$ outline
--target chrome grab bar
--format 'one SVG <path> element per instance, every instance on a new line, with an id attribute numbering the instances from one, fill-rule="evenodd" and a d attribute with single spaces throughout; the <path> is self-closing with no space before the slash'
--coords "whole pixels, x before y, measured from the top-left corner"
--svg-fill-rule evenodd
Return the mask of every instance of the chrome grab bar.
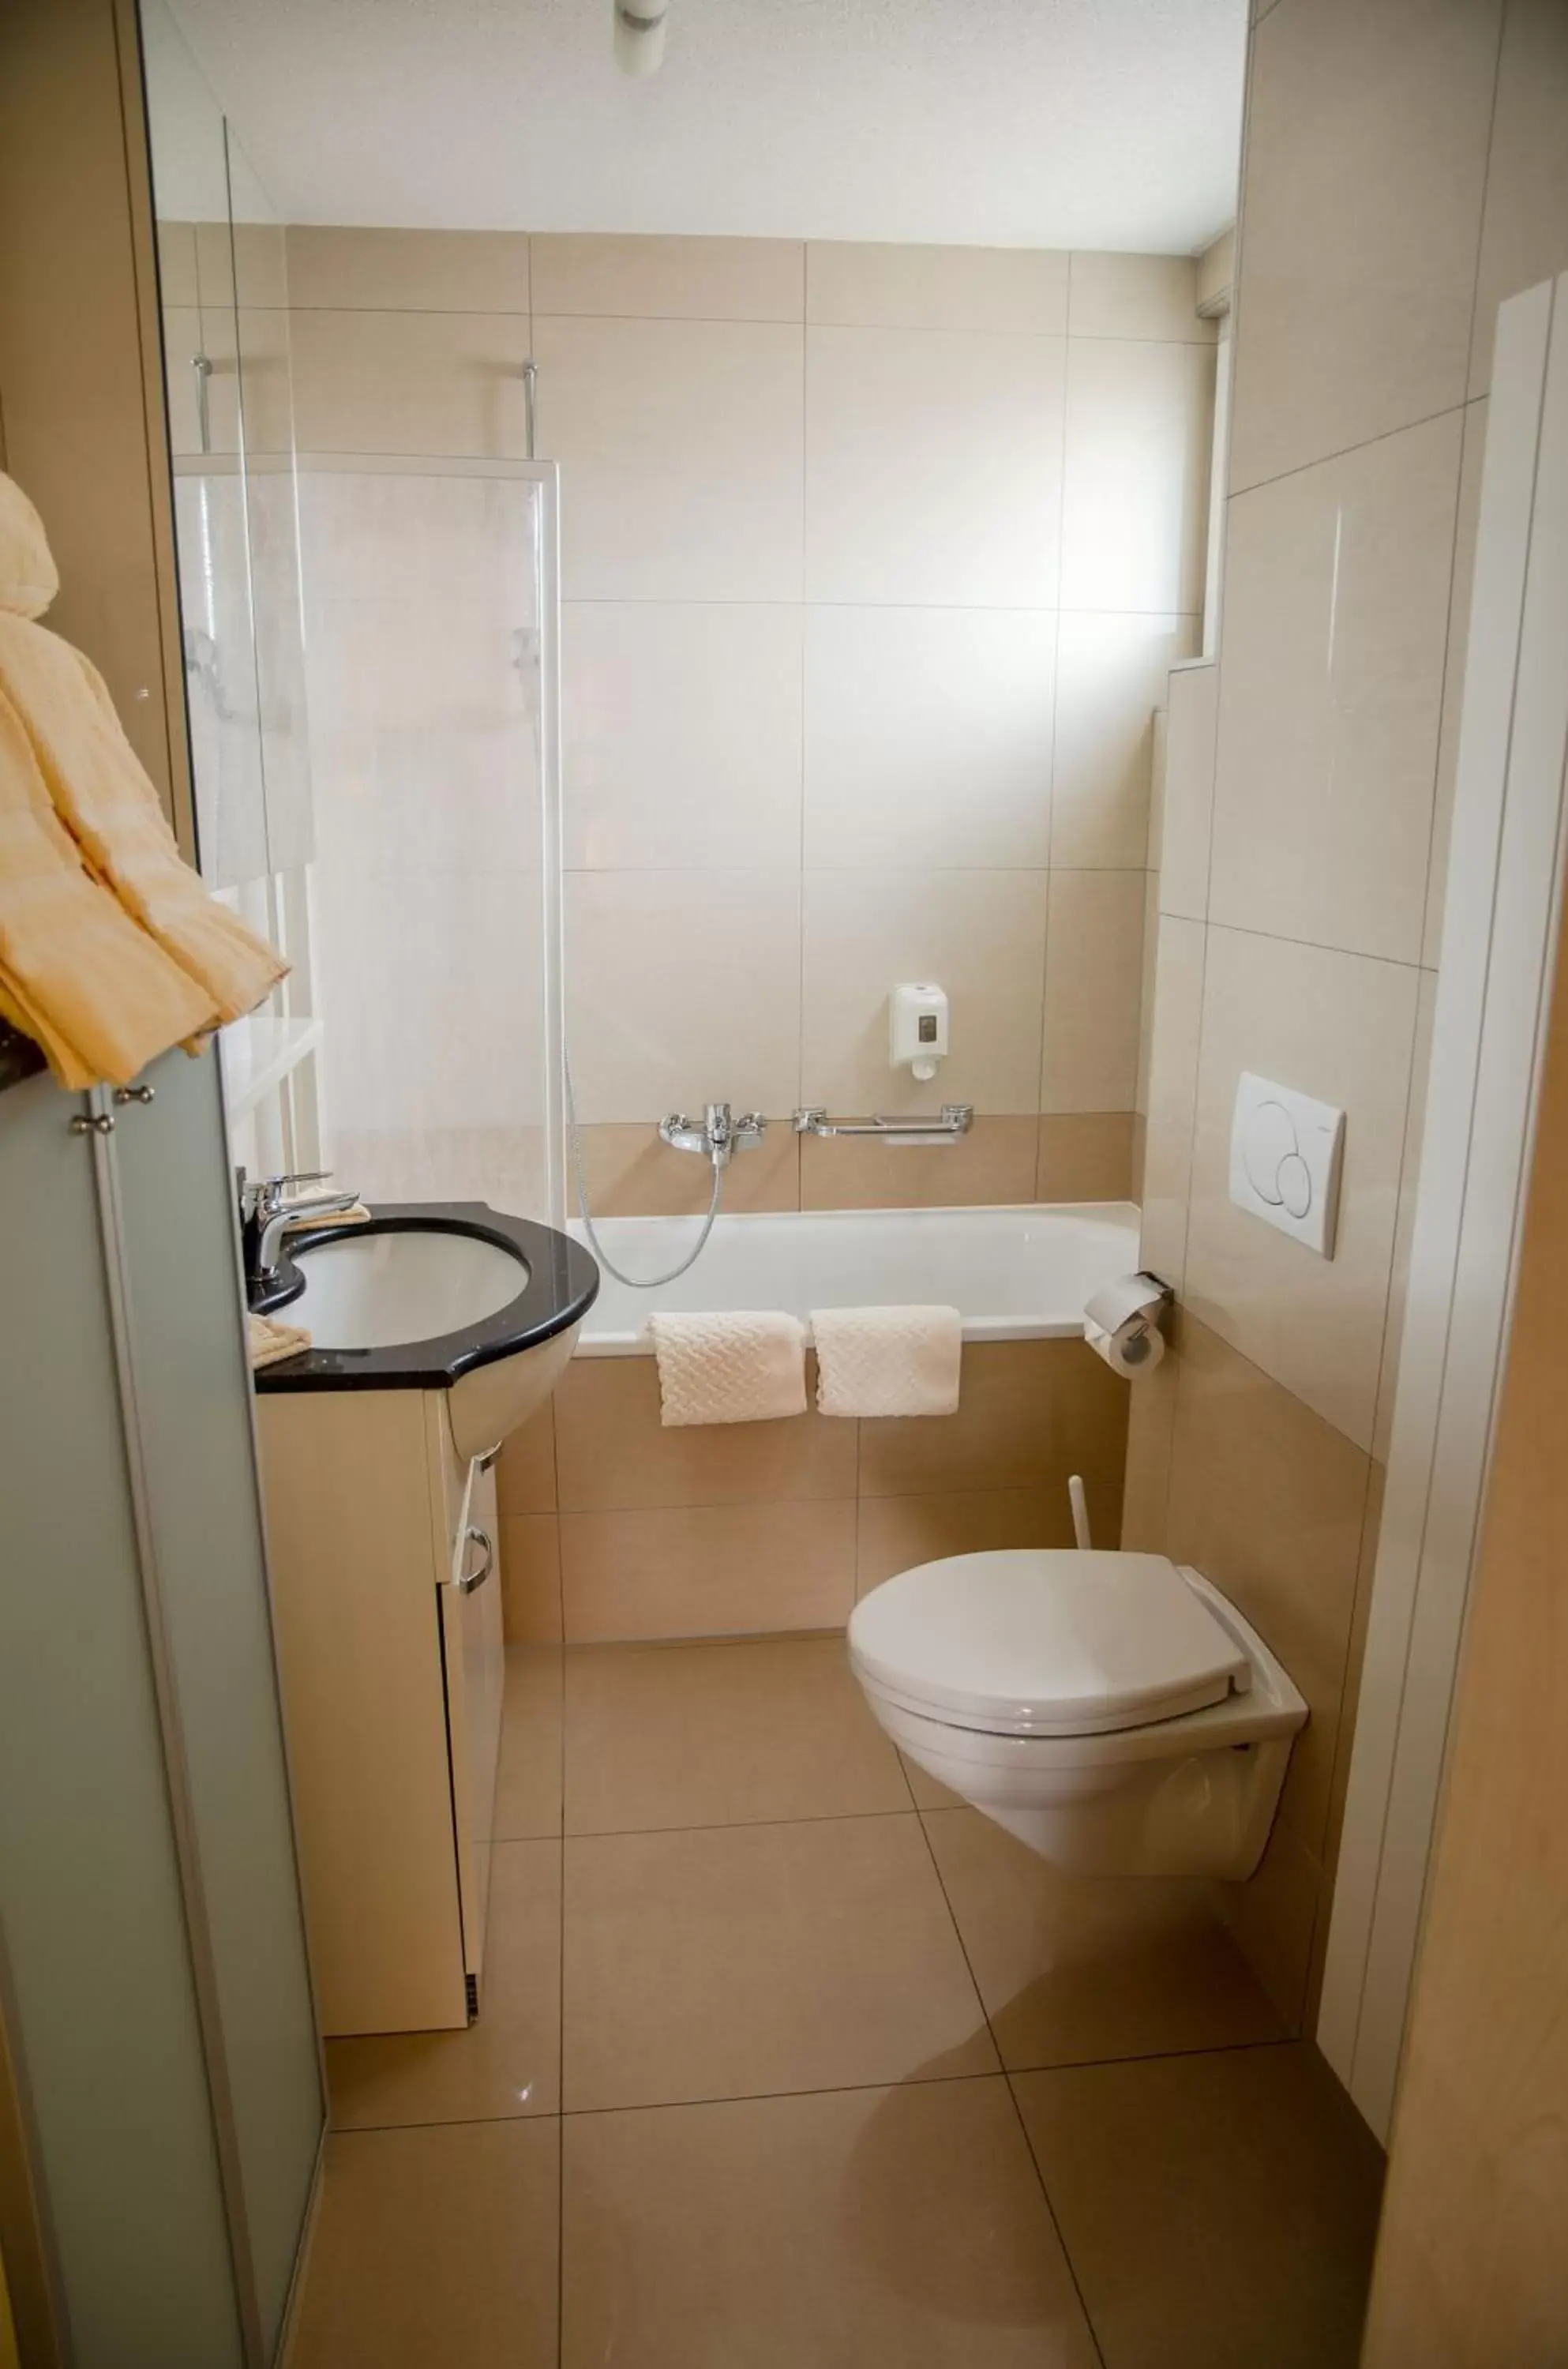
<path id="1" fill-rule="evenodd" d="M 876 1115 L 864 1119 L 830 1119 L 824 1107 L 806 1107 L 795 1110 L 793 1121 L 795 1133 L 827 1139 L 838 1137 L 876 1138 L 910 1147 L 944 1145 L 954 1142 L 970 1130 L 974 1116 L 973 1105 L 951 1104 L 943 1105 L 938 1117 L 898 1117 Z"/>

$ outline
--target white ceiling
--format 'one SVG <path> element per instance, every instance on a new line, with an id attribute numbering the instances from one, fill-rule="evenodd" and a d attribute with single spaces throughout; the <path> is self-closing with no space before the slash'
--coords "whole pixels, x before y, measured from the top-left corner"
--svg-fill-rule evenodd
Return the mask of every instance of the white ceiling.
<path id="1" fill-rule="evenodd" d="M 1193 251 L 1230 222 L 1236 183 L 1246 0 L 672 0 L 666 63 L 652 81 L 631 82 L 612 64 L 610 0 L 174 0 L 175 12 L 280 213 L 293 221 L 436 227 L 604 230 Z"/>

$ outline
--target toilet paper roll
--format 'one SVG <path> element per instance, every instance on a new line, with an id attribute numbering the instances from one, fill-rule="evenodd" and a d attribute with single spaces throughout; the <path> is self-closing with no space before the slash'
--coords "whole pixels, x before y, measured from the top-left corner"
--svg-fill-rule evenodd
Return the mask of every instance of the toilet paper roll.
<path id="1" fill-rule="evenodd" d="M 1115 1371 L 1134 1381 L 1152 1372 L 1165 1355 L 1165 1341 L 1154 1319 L 1154 1310 L 1142 1310 L 1128 1317 L 1114 1330 L 1108 1331 L 1085 1315 L 1084 1338 L 1095 1354 Z"/>

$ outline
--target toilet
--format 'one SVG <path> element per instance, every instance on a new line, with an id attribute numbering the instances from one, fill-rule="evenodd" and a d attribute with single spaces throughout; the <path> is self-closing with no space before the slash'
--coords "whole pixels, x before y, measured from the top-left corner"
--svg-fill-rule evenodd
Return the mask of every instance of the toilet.
<path id="1" fill-rule="evenodd" d="M 914 1567 L 879 1585 L 856 1605 L 849 1624 L 850 1661 L 883 1730 L 911 1760 L 1051 1862 L 1086 1875 L 1249 1877 L 1261 1858 L 1276 1813 L 1294 1738 L 1309 1713 L 1290 1677 L 1226 1597 L 1199 1573 L 1157 1555 L 1117 1551 L 1017 1550 L 956 1556 Z"/>

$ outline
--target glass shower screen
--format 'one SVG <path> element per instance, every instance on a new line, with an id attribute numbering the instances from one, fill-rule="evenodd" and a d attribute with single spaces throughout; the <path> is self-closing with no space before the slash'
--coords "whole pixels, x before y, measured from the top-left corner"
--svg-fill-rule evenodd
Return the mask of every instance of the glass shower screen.
<path id="1" fill-rule="evenodd" d="M 369 1200 L 471 1200 L 557 1222 L 562 1219 L 555 1093 L 558 1005 L 558 576 L 555 470 L 553 464 L 302 455 L 298 461 L 309 727 L 317 830 L 309 878 L 312 975 L 323 1034 L 318 1067 L 323 1162 Z"/>

